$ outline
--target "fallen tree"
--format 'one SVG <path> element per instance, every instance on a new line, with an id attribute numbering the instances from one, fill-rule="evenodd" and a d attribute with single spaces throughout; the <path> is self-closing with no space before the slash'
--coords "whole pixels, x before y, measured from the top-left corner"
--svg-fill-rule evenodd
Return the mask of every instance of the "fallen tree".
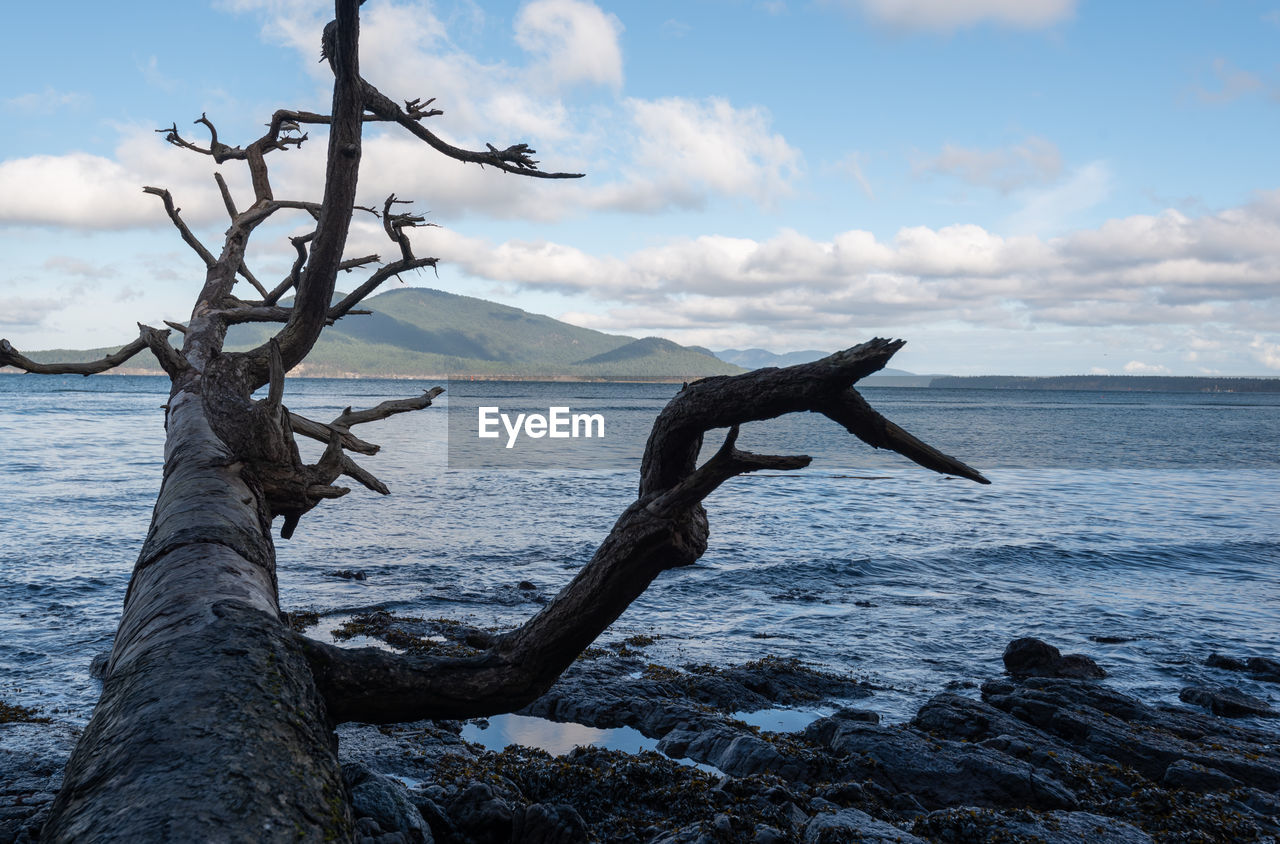
<path id="1" fill-rule="evenodd" d="M 280 618 L 271 527 L 279 516 L 284 539 L 317 504 L 349 492 L 335 483 L 343 475 L 383 495 L 388 489 L 348 455 L 377 451 L 351 432 L 355 425 L 427 407 L 438 391 L 319 422 L 292 413 L 282 404 L 284 374 L 304 360 L 326 324 L 349 315 L 361 300 L 398 273 L 436 265 L 414 254 L 407 230 L 424 223 L 422 217 L 398 211 L 394 194 L 377 209 L 355 205 L 363 122 L 394 122 L 449 158 L 536 178 L 574 178 L 579 174 L 543 172 L 525 144 L 475 151 L 448 145 L 423 124 L 442 112 L 417 99 L 397 105 L 359 75 L 359 0 L 336 0 L 336 19 L 325 28 L 322 47 L 335 78 L 331 113 L 277 110 L 263 136 L 242 147 L 225 144 L 206 115 L 207 146 L 184 138 L 175 126 L 163 131 L 168 142 L 221 163 L 245 162 L 252 178 L 254 201 L 241 211 L 220 173 L 215 176 L 231 222 L 217 256 L 189 230 L 167 189 L 152 188 L 180 235 L 207 265 L 206 277 L 187 323 L 167 323 L 182 335 L 180 348 L 169 343 L 170 331 L 141 326 L 138 339 L 98 362 L 40 365 L 0 340 L 0 364 L 35 373 L 99 374 L 149 349 L 173 383 L 167 405 L 164 477 L 150 526 L 128 588 L 99 703 L 70 760 L 44 836 L 49 841 L 348 840 L 354 832 L 337 759 L 334 725 L 351 720 L 379 723 L 435 717 L 472 717 L 511 711 L 535 699 L 663 570 L 694 563 L 706 549 L 709 525 L 701 501 L 735 475 L 766 469 L 795 470 L 811 462 L 806 456 L 758 455 L 736 448 L 739 425 L 798 412 L 822 413 L 871 446 L 894 450 L 930 469 L 986 483 L 982 475 L 913 437 L 872 410 L 851 385 L 882 367 L 903 343 L 876 339 L 809 364 L 700 381 L 684 388 L 658 416 L 645 449 L 638 493 L 589 562 L 551 602 L 520 628 L 479 641 L 475 657 L 429 658 L 328 646 L 292 632 Z M 265 155 L 303 144 L 305 125 L 329 126 L 325 183 L 321 202 L 276 199 L 272 191 Z M 245 264 L 245 248 L 258 225 L 286 210 L 311 215 L 315 230 L 292 241 L 298 256 L 288 276 L 269 290 Z M 375 256 L 343 258 L 349 225 L 355 211 L 377 214 L 399 257 L 384 264 Z M 272 340 L 246 353 L 223 350 L 228 327 L 245 322 L 283 322 Z M 381 263 L 349 296 L 333 303 L 336 274 Z M 326 447 L 315 465 L 302 462 L 294 434 L 320 439 Z M 704 434 L 729 429 L 714 457 L 697 465 Z M 237 296 L 240 282 L 256 293 Z"/>

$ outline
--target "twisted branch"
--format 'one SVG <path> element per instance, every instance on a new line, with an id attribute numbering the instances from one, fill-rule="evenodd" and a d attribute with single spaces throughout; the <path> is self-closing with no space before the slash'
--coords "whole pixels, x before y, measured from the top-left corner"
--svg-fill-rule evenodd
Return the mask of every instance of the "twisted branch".
<path id="1" fill-rule="evenodd" d="M 859 434 L 922 462 L 923 447 L 936 468 L 986 483 L 980 473 L 908 436 L 891 433 L 875 439 L 877 414 L 846 399 L 855 381 L 883 367 L 902 343 L 874 340 L 813 363 L 699 381 L 678 393 L 657 418 L 646 448 L 639 498 L 624 511 L 593 557 L 552 601 L 520 628 L 494 638 L 479 655 L 463 659 L 397 655 L 371 649 L 346 650 L 301 637 L 297 640 L 306 654 L 332 718 L 378 723 L 426 718 L 454 718 L 513 711 L 540 696 L 584 648 L 619 617 L 662 571 L 695 562 L 706 549 L 708 526 L 701 502 L 730 477 L 762 469 L 793 470 L 809 465 L 809 457 L 758 455 L 736 449 L 740 424 L 795 412 L 828 410 Z M 695 463 L 704 432 L 721 426 L 730 429 L 722 448 L 699 468 Z"/>

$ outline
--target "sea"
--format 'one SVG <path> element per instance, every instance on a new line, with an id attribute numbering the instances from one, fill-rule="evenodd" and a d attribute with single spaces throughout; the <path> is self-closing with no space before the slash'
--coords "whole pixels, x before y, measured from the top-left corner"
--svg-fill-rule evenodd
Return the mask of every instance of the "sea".
<path id="1" fill-rule="evenodd" d="M 899 723 L 941 690 L 976 695 L 979 683 L 1002 672 L 1001 652 L 1011 639 L 1030 635 L 1097 659 L 1114 687 L 1153 703 L 1176 703 L 1180 689 L 1192 683 L 1224 683 L 1277 703 L 1278 688 L 1203 665 L 1209 654 L 1280 657 L 1280 394 L 1001 391 L 868 387 L 860 391 L 884 416 L 987 475 L 989 487 L 930 472 L 893 453 L 872 450 L 823 417 L 807 414 L 744 426 L 739 448 L 814 457 L 809 469 L 735 477 L 707 499 L 711 544 L 698 564 L 663 573 L 600 640 L 606 644 L 642 633 L 657 638 L 644 652 L 656 663 L 726 665 L 769 656 L 790 657 L 865 680 L 875 695 L 856 704 Z M 444 385 L 435 406 L 359 427 L 355 433 L 382 446 L 377 456 L 355 458 L 392 488 L 385 498 L 360 487 L 305 516 L 292 540 L 276 540 L 282 607 L 322 614 L 311 634 L 322 638 L 351 615 L 375 608 L 502 628 L 518 625 L 570 580 L 635 496 L 645 431 L 680 384 L 295 379 L 286 384 L 285 404 L 315 420 Z M 93 656 L 109 649 L 134 560 L 144 539 L 161 477 L 167 380 L 157 376 L 2 376 L 0 392 L 0 697 L 75 726 L 86 722 L 101 687 L 88 671 Z M 465 460 L 450 448 L 450 401 L 456 413 L 482 406 L 568 407 L 606 420 L 595 457 L 525 465 L 509 453 L 492 463 Z M 710 433 L 706 453 L 720 444 L 724 432 Z M 317 457 L 320 445 L 305 443 L 304 456 Z"/>

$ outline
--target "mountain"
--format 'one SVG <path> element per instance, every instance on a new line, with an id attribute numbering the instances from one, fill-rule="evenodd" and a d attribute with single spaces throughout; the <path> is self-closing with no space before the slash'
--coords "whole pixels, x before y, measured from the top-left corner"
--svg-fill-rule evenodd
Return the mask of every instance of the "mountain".
<path id="1" fill-rule="evenodd" d="M 748 369 L 771 367 L 781 367 L 810 362 L 826 356 L 831 352 L 810 350 L 782 353 L 774 353 L 758 348 L 741 350 L 731 349 L 709 352 L 721 360 Z M 886 376 L 899 377 L 920 377 L 908 371 L 890 368 L 886 368 L 874 374 L 871 378 L 877 378 Z"/>
<path id="2" fill-rule="evenodd" d="M 692 378 L 743 371 L 703 351 L 658 338 L 637 339 L 627 336 L 606 334 L 489 301 L 426 288 L 405 288 L 384 292 L 365 301 L 360 307 L 373 311 L 371 315 L 348 316 L 326 330 L 296 374 L 319 377 L 483 376 L 487 377 Z M 280 326 L 248 323 L 230 328 L 226 345 L 227 350 L 248 350 L 266 341 Z M 29 353 L 34 360 L 93 360 L 112 350 L 56 351 Z M 144 353 L 128 363 L 132 370 L 159 371 L 152 358 Z"/>
<path id="3" fill-rule="evenodd" d="M 719 359 L 748 369 L 754 369 L 770 367 L 780 367 L 813 361 L 826 356 L 829 352 L 810 350 L 776 354 L 760 348 L 753 348 L 744 350 L 732 349 L 711 352 Z"/>

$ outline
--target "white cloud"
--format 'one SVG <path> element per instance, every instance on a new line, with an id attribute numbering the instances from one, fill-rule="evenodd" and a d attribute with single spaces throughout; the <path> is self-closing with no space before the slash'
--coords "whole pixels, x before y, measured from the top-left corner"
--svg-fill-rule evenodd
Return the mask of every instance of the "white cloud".
<path id="1" fill-rule="evenodd" d="M 916 162 L 912 167 L 916 172 L 953 176 L 974 185 L 993 188 L 1005 193 L 1036 184 L 1045 184 L 1055 181 L 1062 172 L 1061 154 L 1057 146 L 1047 139 L 1032 136 L 1017 144 L 993 149 L 972 148 L 946 144 L 936 158 Z"/>
<path id="2" fill-rule="evenodd" d="M 65 303 L 54 299 L 44 298 L 39 299 L 16 297 L 0 298 L 0 326 L 8 328 L 30 328 L 41 325 L 47 317 L 65 307 Z"/>
<path id="3" fill-rule="evenodd" d="M 1167 375 L 1170 371 L 1165 365 L 1151 364 L 1136 360 L 1132 360 L 1123 365 L 1123 371 L 1128 374 L 1135 375 Z"/>
<path id="4" fill-rule="evenodd" d="M 602 210 L 653 214 L 673 208 L 702 208 L 719 197 L 746 198 L 768 207 L 787 194 L 802 165 L 800 155 L 772 126 L 766 110 L 717 98 L 702 100 L 675 97 L 651 100 L 619 96 L 624 79 L 619 20 L 587 0 L 535 0 L 522 7 L 515 17 L 513 37 L 529 58 L 524 66 L 482 61 L 457 47 L 431 3 L 419 0 L 370 4 L 362 16 L 362 74 L 394 99 L 435 96 L 444 116 L 432 120 L 431 129 L 452 143 L 469 148 L 525 142 L 538 149 L 544 168 L 589 173 L 587 182 L 545 188 L 444 160 L 401 132 L 368 131 L 361 186 L 427 199 L 442 220 L 476 212 L 499 217 L 550 220 Z M 297 48 L 306 67 L 320 78 L 329 72 L 316 62 L 319 31 L 332 12 L 313 0 L 221 0 L 224 8 L 260 15 L 265 36 Z M 302 161 L 292 154 L 272 161 L 273 182 L 305 175 L 314 180 L 321 171 L 314 160 Z M 560 97 L 568 88 L 585 84 L 604 86 L 611 95 L 587 108 L 567 108 Z"/>
<path id="5" fill-rule="evenodd" d="M 672 18 L 664 21 L 661 28 L 662 35 L 667 38 L 678 39 L 686 37 L 692 30 L 691 24 Z"/>
<path id="6" fill-rule="evenodd" d="M 492 244 L 450 233 L 440 233 L 438 255 L 473 276 L 523 288 L 594 298 L 607 308 L 604 314 L 575 316 L 596 328 L 634 333 L 662 333 L 702 344 L 746 332 L 785 332 L 815 345 L 834 330 L 846 335 L 850 326 L 899 326 L 946 322 L 978 328 L 1079 327 L 1181 327 L 1183 348 L 1217 360 L 1250 344 L 1243 331 L 1259 334 L 1261 355 L 1275 339 L 1280 320 L 1280 192 L 1262 194 L 1246 206 L 1193 218 L 1175 212 L 1126 218 L 1051 239 L 1029 236 L 1001 236 L 977 225 L 903 228 L 888 242 L 856 229 L 822 241 L 788 229 L 767 240 L 710 236 L 680 239 L 622 256 L 594 256 L 576 247 L 544 241 Z"/>
<path id="7" fill-rule="evenodd" d="M 42 265 L 43 269 L 52 271 L 69 276 L 74 276 L 91 280 L 105 279 L 116 275 L 117 271 L 112 265 L 95 262 L 91 262 L 68 256 L 54 256 L 45 260 Z"/>
<path id="8" fill-rule="evenodd" d="M 1262 336 L 1256 335 L 1250 344 L 1250 348 L 1254 351 L 1255 358 L 1268 368 L 1280 370 L 1280 342 L 1266 342 Z"/>
<path id="9" fill-rule="evenodd" d="M 1073 226 L 1081 215 L 1107 199 L 1112 191 L 1112 178 L 1110 169 L 1105 162 L 1095 161 L 1076 169 L 1066 181 L 1046 188 L 1022 192 L 1023 206 L 1010 217 L 1008 223 L 1010 230 L 1020 233 L 1036 233 L 1042 235 L 1053 235 Z"/>
<path id="10" fill-rule="evenodd" d="M 515 37 L 518 45 L 535 57 L 536 65 L 547 73 L 553 83 L 558 86 L 584 83 L 608 85 L 616 89 L 621 87 L 623 79 L 622 53 L 618 41 L 622 26 L 616 16 L 606 13 L 593 3 L 576 0 L 534 0 L 521 9 L 515 20 Z"/>
<path id="11" fill-rule="evenodd" d="M 215 169 L 210 158 L 171 147 L 149 128 L 125 128 L 112 158 L 80 152 L 57 155 L 39 155 L 0 161 L 0 225 L 68 226 L 73 228 L 114 230 L 171 225 L 158 199 L 142 193 L 145 184 L 169 188 L 186 221 L 193 226 L 226 218 L 211 175 Z M 242 168 L 233 165 L 223 168 L 233 185 L 248 182 L 239 172 Z"/>
<path id="12" fill-rule="evenodd" d="M 14 109 L 37 114 L 51 114 L 58 111 L 83 108 L 91 99 L 87 94 L 76 92 L 61 92 L 47 85 L 42 91 L 27 93 L 4 100 L 5 105 Z"/>
<path id="13" fill-rule="evenodd" d="M 43 225 L 64 225 L 89 228 L 121 228 L 154 222 L 147 217 L 156 210 L 143 194 L 137 177 L 116 161 L 84 153 L 73 153 L 65 156 L 40 155 L 0 162 L 0 223 Z"/>
<path id="14" fill-rule="evenodd" d="M 783 136 L 771 130 L 769 113 L 760 107 L 736 108 L 721 97 L 699 101 L 674 97 L 655 100 L 627 99 L 626 105 L 632 125 L 634 156 L 625 183 L 606 187 L 596 196 L 596 206 L 636 211 L 655 211 L 670 207 L 696 207 L 704 203 L 708 195 L 745 196 L 767 206 L 791 192 L 791 182 L 801 170 L 801 155 Z"/>
<path id="15" fill-rule="evenodd" d="M 1047 27 L 1071 17 L 1075 11 L 1076 0 L 823 0 L 864 14 L 871 19 L 896 28 L 910 30 L 929 30 L 946 32 L 987 22 L 1026 29 Z"/>
<path id="16" fill-rule="evenodd" d="M 848 174 L 859 186 L 868 199 L 876 199 L 875 194 L 863 171 L 861 154 L 857 151 L 853 151 L 848 154 L 836 165 L 836 169 Z"/>
<path id="17" fill-rule="evenodd" d="M 1223 104 L 1231 102 L 1253 92 L 1263 89 L 1264 85 L 1261 79 L 1254 73 L 1235 67 L 1223 58 L 1216 58 L 1212 64 L 1212 80 L 1208 86 L 1197 85 L 1195 91 L 1197 98 L 1202 102 L 1208 104 Z"/>
<path id="18" fill-rule="evenodd" d="M 135 59 L 136 66 L 146 82 L 157 89 L 170 93 L 176 91 L 179 85 L 178 81 L 160 70 L 158 60 L 155 55 L 151 55 L 145 60 Z"/>

